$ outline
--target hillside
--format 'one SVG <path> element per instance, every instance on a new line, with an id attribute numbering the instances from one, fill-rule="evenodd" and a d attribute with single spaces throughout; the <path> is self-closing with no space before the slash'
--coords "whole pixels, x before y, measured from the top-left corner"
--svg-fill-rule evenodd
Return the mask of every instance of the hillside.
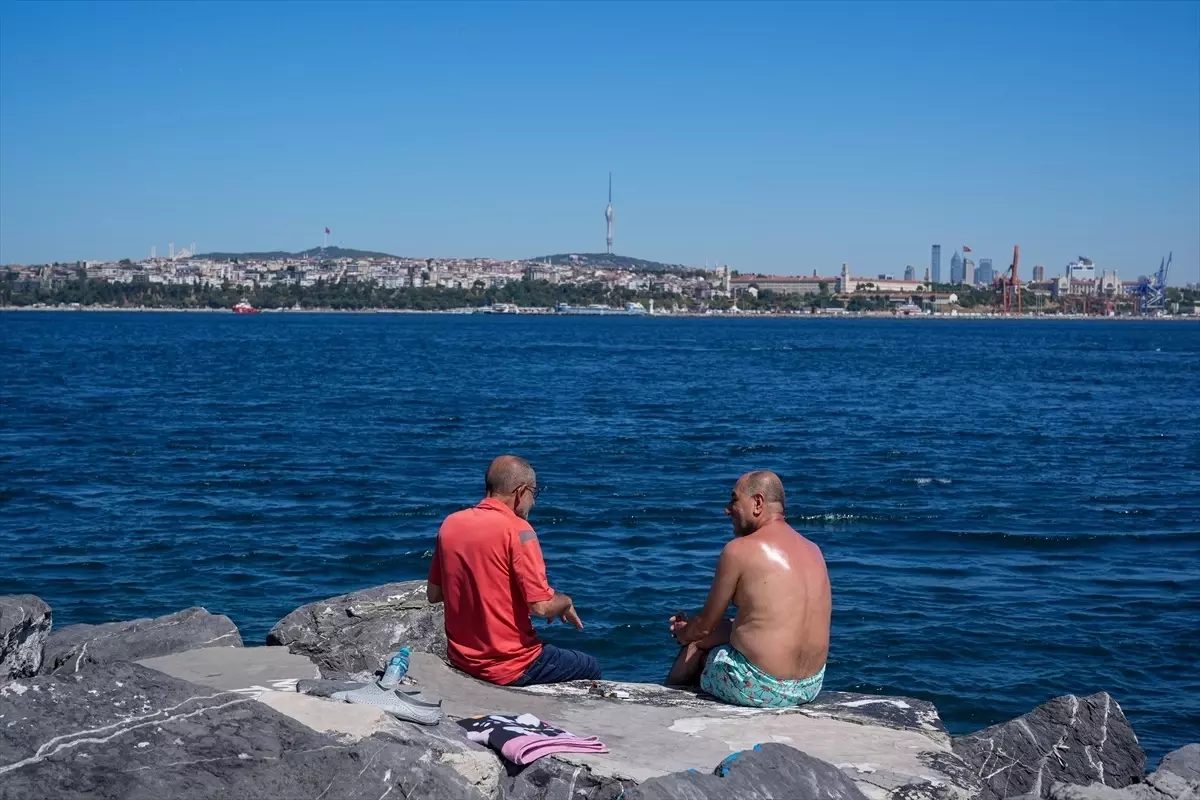
<path id="1" fill-rule="evenodd" d="M 323 249 L 318 247 L 295 253 L 280 251 L 252 252 L 235 253 L 219 252 L 201 254 L 196 258 L 220 261 L 259 261 L 323 257 L 329 259 L 352 258 L 350 259 L 391 258 L 397 257 L 386 253 L 345 248 L 332 246 Z"/>
<path id="2" fill-rule="evenodd" d="M 533 260 L 542 261 L 548 260 L 556 264 L 567 264 L 608 269 L 620 269 L 639 272 L 692 272 L 697 268 L 676 264 L 670 264 L 607 253 L 577 253 L 541 256 Z"/>

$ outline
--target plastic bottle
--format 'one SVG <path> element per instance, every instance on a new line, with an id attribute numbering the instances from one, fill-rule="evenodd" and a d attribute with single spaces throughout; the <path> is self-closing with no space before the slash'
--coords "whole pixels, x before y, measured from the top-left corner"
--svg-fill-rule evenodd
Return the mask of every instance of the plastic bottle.
<path id="1" fill-rule="evenodd" d="M 409 661 L 410 651 L 408 647 L 403 647 L 392 656 L 388 663 L 383 677 L 379 682 L 380 687 L 388 689 L 394 688 L 406 674 L 409 667 Z"/>

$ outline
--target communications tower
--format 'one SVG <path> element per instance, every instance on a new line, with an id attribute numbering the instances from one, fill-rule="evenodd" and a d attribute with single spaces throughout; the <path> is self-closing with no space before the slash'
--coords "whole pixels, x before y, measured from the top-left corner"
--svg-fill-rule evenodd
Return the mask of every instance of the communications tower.
<path id="1" fill-rule="evenodd" d="M 608 203 L 605 212 L 605 217 L 607 225 L 607 254 L 613 254 L 613 231 L 614 213 L 612 203 L 612 175 L 610 171 L 609 180 Z"/>

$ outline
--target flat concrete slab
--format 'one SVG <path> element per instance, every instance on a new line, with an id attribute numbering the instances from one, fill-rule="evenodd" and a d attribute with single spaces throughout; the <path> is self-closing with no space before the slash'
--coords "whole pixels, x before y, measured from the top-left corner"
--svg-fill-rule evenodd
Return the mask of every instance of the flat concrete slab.
<path id="1" fill-rule="evenodd" d="M 642 684 L 600 682 L 588 688 L 579 684 L 516 689 L 488 685 L 454 670 L 433 655 L 413 653 L 409 676 L 416 684 L 443 698 L 443 710 L 453 720 L 488 713 L 529 713 L 580 736 L 598 736 L 611 750 L 607 755 L 557 756 L 570 763 L 587 765 L 598 775 L 638 781 L 691 768 L 709 770 L 731 753 L 768 742 L 782 742 L 843 768 L 869 797 L 884 800 L 898 787 L 916 783 L 947 787 L 949 795 L 969 796 L 969 787 L 954 778 L 958 761 L 934 711 L 910 714 L 916 703 L 897 698 L 843 699 L 806 709 L 768 710 L 738 708 L 706 700 L 693 693 Z M 879 704 L 909 715 L 904 725 L 864 717 L 864 708 Z M 838 703 L 851 704 L 839 711 Z"/>
<path id="2" fill-rule="evenodd" d="M 142 660 L 137 663 L 180 679 L 222 690 L 256 694 L 266 691 L 294 691 L 297 681 L 320 677 L 318 668 L 308 658 L 290 653 L 286 647 L 250 647 L 246 648 L 206 648 Z"/>
<path id="3" fill-rule="evenodd" d="M 247 694 L 304 724 L 346 742 L 383 732 L 433 749 L 436 757 L 459 770 L 481 788 L 494 787 L 501 771 L 498 759 L 467 740 L 455 720 L 488 713 L 529 713 L 581 736 L 597 736 L 610 748 L 608 754 L 555 756 L 569 763 L 589 766 L 596 775 L 637 782 L 688 769 L 710 770 L 730 753 L 772 741 L 787 744 L 840 767 L 870 799 L 885 800 L 910 794 L 899 787 L 923 786 L 940 798 L 970 797 L 973 789 L 932 705 L 909 699 L 826 693 L 808 706 L 783 710 L 747 709 L 721 704 L 694 693 L 653 685 L 600 681 L 514 689 L 487 684 L 454 670 L 432 654 L 414 652 L 406 681 L 442 698 L 445 718 L 439 726 L 427 728 L 397 721 L 380 710 L 297 693 L 297 681 L 320 678 L 318 669 L 307 657 L 290 654 L 285 647 L 203 649 L 139 662 L 146 666 L 201 685 Z"/>
<path id="4" fill-rule="evenodd" d="M 296 692 L 297 682 L 320 680 L 319 668 L 307 656 L 290 654 L 285 646 L 195 650 L 140 662 L 145 666 L 197 684 L 247 695 L 314 730 L 327 734 L 344 743 L 357 741 L 378 733 L 427 750 L 431 759 L 455 770 L 487 797 L 495 797 L 504 771 L 498 758 L 488 749 L 467 740 L 464 732 L 453 721 L 445 720 L 438 726 L 427 727 L 399 721 L 376 707 L 342 702 Z"/>

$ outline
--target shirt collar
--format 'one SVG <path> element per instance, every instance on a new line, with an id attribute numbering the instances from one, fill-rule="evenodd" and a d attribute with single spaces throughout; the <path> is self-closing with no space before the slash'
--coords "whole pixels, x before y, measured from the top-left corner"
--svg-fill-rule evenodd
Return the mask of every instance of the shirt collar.
<path id="1" fill-rule="evenodd" d="M 497 499 L 489 497 L 485 497 L 475 508 L 487 509 L 501 512 L 515 519 L 519 519 L 512 509 Z"/>

